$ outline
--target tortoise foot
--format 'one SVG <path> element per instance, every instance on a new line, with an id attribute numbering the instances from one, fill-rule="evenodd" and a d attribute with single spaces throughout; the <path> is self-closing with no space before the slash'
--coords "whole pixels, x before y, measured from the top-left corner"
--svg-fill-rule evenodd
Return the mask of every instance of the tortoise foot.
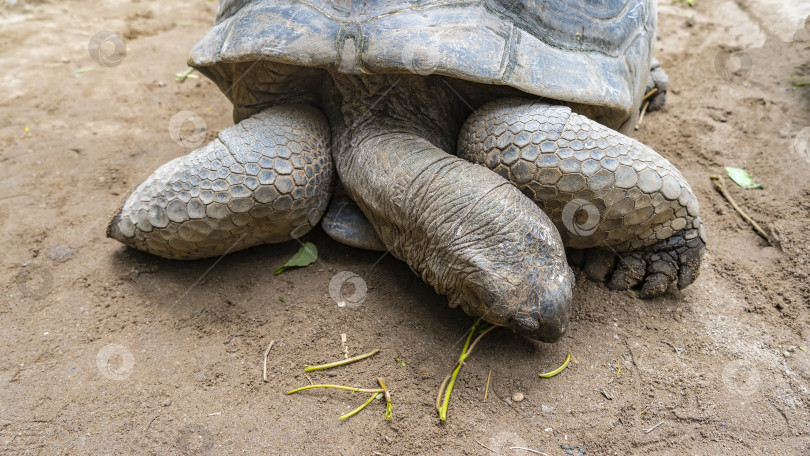
<path id="1" fill-rule="evenodd" d="M 648 100 L 650 104 L 647 108 L 647 111 L 652 112 L 663 108 L 666 102 L 666 98 L 669 82 L 669 78 L 667 74 L 660 65 L 657 59 L 653 59 L 651 64 L 650 73 L 648 77 L 645 94 L 649 93 L 655 89 L 657 89 L 655 92 Z"/>
<path id="2" fill-rule="evenodd" d="M 702 257 L 705 251 L 705 241 L 698 229 L 685 229 L 666 239 L 644 249 L 630 252 L 615 252 L 601 248 L 573 251 L 569 254 L 572 264 L 582 266 L 583 270 L 588 278 L 595 281 L 605 281 L 610 290 L 625 290 L 640 286 L 640 296 L 645 299 L 662 295 L 671 288 L 682 289 L 693 283 L 698 275 Z"/>

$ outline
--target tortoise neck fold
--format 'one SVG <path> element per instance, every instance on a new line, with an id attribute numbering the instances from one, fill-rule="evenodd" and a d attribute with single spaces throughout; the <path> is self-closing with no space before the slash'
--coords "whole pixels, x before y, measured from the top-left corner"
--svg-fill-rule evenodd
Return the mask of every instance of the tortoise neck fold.
<path id="1" fill-rule="evenodd" d="M 332 123 L 335 145 L 340 148 L 363 141 L 366 135 L 381 131 L 393 133 L 413 134 L 429 141 L 435 146 L 454 155 L 459 130 L 466 112 L 463 102 L 452 90 L 442 77 L 436 76 L 425 77 L 407 74 L 363 75 L 350 75 L 331 72 L 332 80 L 327 82 L 325 109 Z"/>

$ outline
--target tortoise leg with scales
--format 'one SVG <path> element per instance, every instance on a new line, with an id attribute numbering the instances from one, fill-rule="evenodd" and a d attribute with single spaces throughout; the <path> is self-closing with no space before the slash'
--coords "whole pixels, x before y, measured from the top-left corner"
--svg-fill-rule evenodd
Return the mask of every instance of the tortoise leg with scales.
<path id="1" fill-rule="evenodd" d="M 189 63 L 214 81 L 233 102 L 235 125 L 224 130 L 209 144 L 162 166 L 131 193 L 108 227 L 108 235 L 130 246 L 167 258 L 196 259 L 303 236 L 322 219 L 336 186 L 346 193 L 336 197 L 322 224 L 329 235 L 353 246 L 388 250 L 463 311 L 540 341 L 553 342 L 566 333 L 575 281 L 566 256 L 581 260 L 587 275 L 617 289 L 640 287 L 642 296 L 659 296 L 671 287 L 684 288 L 696 279 L 706 244 L 697 200 L 685 179 L 664 157 L 619 132 L 632 129 L 647 82 L 655 24 L 655 3 L 650 0 L 615 0 L 587 6 L 573 1 L 552 2 L 539 11 L 531 0 L 350 2 L 342 6 L 326 1 L 224 1 L 214 26 L 192 51 Z"/>

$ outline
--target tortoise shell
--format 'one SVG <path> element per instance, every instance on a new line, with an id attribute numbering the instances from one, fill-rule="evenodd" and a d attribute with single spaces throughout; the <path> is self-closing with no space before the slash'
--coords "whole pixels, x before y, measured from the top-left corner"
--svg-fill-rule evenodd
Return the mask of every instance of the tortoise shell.
<path id="1" fill-rule="evenodd" d="M 476 83 L 478 91 L 487 91 L 487 87 L 504 86 L 563 103 L 608 126 L 621 131 L 632 130 L 649 73 L 656 23 L 655 0 L 252 0 L 222 0 L 214 25 L 191 51 L 188 62 L 214 81 L 235 104 L 234 118 L 242 118 L 251 107 L 316 97 L 326 70 L 355 74 L 410 73 L 440 75 Z"/>

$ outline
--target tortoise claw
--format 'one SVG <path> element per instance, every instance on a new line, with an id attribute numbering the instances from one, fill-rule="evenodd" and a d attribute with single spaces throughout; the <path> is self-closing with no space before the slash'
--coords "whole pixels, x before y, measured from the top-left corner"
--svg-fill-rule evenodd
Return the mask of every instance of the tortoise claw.
<path id="1" fill-rule="evenodd" d="M 614 290 L 624 290 L 629 289 L 637 285 L 643 281 L 645 276 L 646 264 L 639 254 L 634 254 L 619 256 L 616 268 L 607 284 L 608 288 Z"/>
<path id="2" fill-rule="evenodd" d="M 668 238 L 648 247 L 636 251 L 615 253 L 607 250 L 595 249 L 586 250 L 583 270 L 588 278 L 595 281 L 607 281 L 607 287 L 614 290 L 626 290 L 641 285 L 640 297 L 645 298 L 657 297 L 665 293 L 672 284 L 680 290 L 693 283 L 699 274 L 699 269 L 705 249 L 705 241 L 693 229 L 681 231 Z"/>
<path id="3" fill-rule="evenodd" d="M 590 280 L 597 281 L 603 281 L 609 276 L 610 272 L 614 269 L 616 261 L 616 256 L 613 252 L 595 249 L 590 252 L 585 261 L 585 264 L 583 269 L 586 275 Z"/>

